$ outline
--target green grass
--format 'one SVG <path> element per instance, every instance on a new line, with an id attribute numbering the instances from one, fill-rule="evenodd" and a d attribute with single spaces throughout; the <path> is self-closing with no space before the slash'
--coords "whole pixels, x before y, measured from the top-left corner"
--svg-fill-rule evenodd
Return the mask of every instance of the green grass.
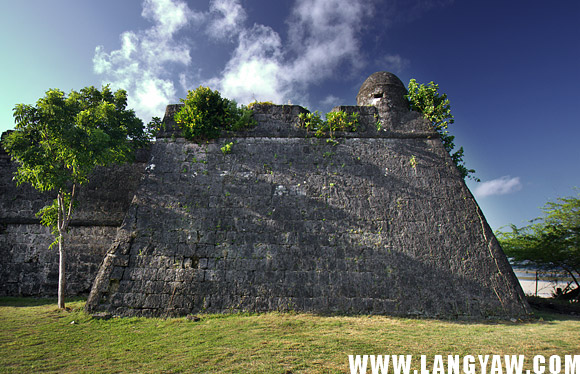
<path id="1" fill-rule="evenodd" d="M 68 302 L 69 311 L 57 310 L 55 300 L 2 298 L 0 302 L 0 373 L 30 373 L 43 372 L 66 373 L 349 373 L 348 354 L 410 354 L 414 356 L 413 369 L 418 369 L 419 355 L 432 355 L 524 354 L 529 362 L 535 354 L 548 355 L 580 354 L 580 319 L 549 314 L 530 321 L 465 322 L 373 316 L 319 316 L 308 314 L 271 314 L 201 315 L 201 321 L 193 322 L 182 318 L 168 319 L 116 318 L 109 320 L 96 320 L 83 312 L 84 300 Z"/>

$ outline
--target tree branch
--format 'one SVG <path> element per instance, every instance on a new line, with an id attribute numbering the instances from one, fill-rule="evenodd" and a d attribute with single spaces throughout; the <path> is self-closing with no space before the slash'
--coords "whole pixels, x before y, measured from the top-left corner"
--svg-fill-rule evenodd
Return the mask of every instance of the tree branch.
<path id="1" fill-rule="evenodd" d="M 579 282 L 575 276 L 574 277 L 574 272 L 573 270 L 568 268 L 564 266 L 561 266 L 564 271 L 566 271 L 571 277 L 578 287 L 580 288 L 580 286 Z"/>
<path id="2" fill-rule="evenodd" d="M 68 211 L 65 218 L 66 220 L 66 228 L 67 228 L 70 221 L 71 215 L 72 215 L 73 207 L 75 199 L 76 191 L 76 183 L 73 183 L 72 188 L 72 190 L 69 204 L 68 209 Z"/>
<path id="3" fill-rule="evenodd" d="M 63 230 L 64 221 L 63 212 L 64 214 L 63 205 L 64 205 L 63 194 L 62 189 L 59 189 L 57 196 L 58 207 L 57 212 L 58 212 L 57 225 L 60 234 Z"/>

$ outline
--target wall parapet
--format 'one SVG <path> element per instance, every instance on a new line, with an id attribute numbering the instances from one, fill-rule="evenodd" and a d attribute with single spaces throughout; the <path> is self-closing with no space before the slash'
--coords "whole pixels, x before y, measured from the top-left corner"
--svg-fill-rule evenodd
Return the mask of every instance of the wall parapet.
<path id="1" fill-rule="evenodd" d="M 438 138 L 437 132 L 424 120 L 422 115 L 416 112 L 409 111 L 400 115 L 395 119 L 382 117 L 380 112 L 373 106 L 336 106 L 332 111 L 343 111 L 349 114 L 359 113 L 359 124 L 356 132 L 335 132 L 333 137 L 340 138 Z M 299 115 L 310 111 L 298 105 L 283 105 L 257 104 L 252 107 L 254 112 L 253 117 L 258 125 L 249 129 L 235 132 L 231 131 L 223 131 L 221 137 L 236 138 L 256 137 L 273 138 L 299 138 L 312 137 L 313 133 L 308 133 L 305 129 L 299 126 Z M 157 138 L 169 138 L 182 137 L 178 124 L 172 119 L 184 104 L 172 104 L 167 106 L 163 122 L 165 128 L 157 134 Z"/>

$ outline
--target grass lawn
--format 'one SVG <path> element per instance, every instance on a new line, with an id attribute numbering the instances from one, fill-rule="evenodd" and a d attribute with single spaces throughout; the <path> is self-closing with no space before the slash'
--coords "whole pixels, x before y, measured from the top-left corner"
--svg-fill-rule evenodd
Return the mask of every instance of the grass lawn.
<path id="1" fill-rule="evenodd" d="M 555 355 L 580 354 L 580 318 L 543 313 L 529 321 L 494 321 L 470 322 L 399 318 L 379 316 L 320 316 L 308 314 L 202 315 L 197 323 L 183 318 L 165 319 L 123 318 L 96 320 L 83 312 L 84 300 L 69 302 L 70 311 L 57 310 L 55 299 L 0 298 L 0 373 L 32 373 L 43 372 L 66 373 L 350 373 L 348 354 L 399 355 L 413 355 L 412 369 L 419 369 L 419 355 L 433 356 L 494 354 L 525 355 L 528 369 L 534 355 Z"/>

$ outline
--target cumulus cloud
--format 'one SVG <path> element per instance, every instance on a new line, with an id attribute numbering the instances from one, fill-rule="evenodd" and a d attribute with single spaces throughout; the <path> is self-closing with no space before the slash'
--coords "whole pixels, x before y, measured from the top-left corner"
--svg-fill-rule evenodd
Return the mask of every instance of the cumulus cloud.
<path id="1" fill-rule="evenodd" d="M 339 98 L 333 95 L 327 95 L 320 103 L 321 105 L 325 107 L 329 107 L 331 108 L 339 105 L 343 102 L 342 99 Z"/>
<path id="2" fill-rule="evenodd" d="M 210 3 L 210 13 L 214 18 L 211 20 L 207 29 L 207 33 L 211 36 L 217 39 L 222 39 L 234 36 L 243 30 L 243 24 L 247 17 L 246 13 L 238 0 L 212 0 Z"/>
<path id="3" fill-rule="evenodd" d="M 290 74 L 303 82 L 317 82 L 336 73 L 335 69 L 341 64 L 346 62 L 352 66 L 360 66 L 361 59 L 359 33 L 363 24 L 363 19 L 370 14 L 371 8 L 369 1 L 355 0 L 298 0 L 293 10 L 289 23 L 289 33 L 290 45 L 296 57 L 288 68 Z"/>
<path id="4" fill-rule="evenodd" d="M 178 0 L 145 0 L 143 3 L 143 7 L 142 16 L 154 22 L 155 25 L 151 32 L 160 34 L 164 34 L 170 37 L 176 32 L 183 27 L 193 18 L 199 19 L 203 17 L 201 14 L 193 12 L 187 5 L 185 2 Z"/>
<path id="5" fill-rule="evenodd" d="M 336 74 L 338 67 L 360 68 L 361 56 L 359 34 L 364 17 L 370 15 L 370 4 L 362 0 L 297 0 L 288 21 L 289 29 L 287 43 L 282 43 L 280 36 L 277 32 L 268 26 L 258 25 L 243 30 L 239 33 L 238 46 L 220 76 L 212 78 L 209 82 L 216 84 L 224 93 L 241 102 L 248 102 L 254 100 L 271 100 L 276 102 L 297 101 L 304 103 L 308 100 L 306 93 L 308 86 Z"/>
<path id="6" fill-rule="evenodd" d="M 510 194 L 518 191 L 522 189 L 522 185 L 519 177 L 504 176 L 493 180 L 483 182 L 475 189 L 474 194 L 478 197 L 484 197 L 496 195 L 501 195 Z"/>
<path id="7" fill-rule="evenodd" d="M 128 31 L 121 35 L 122 48 L 108 52 L 102 45 L 96 48 L 93 60 L 95 72 L 101 75 L 116 88 L 125 88 L 129 93 L 129 104 L 143 120 L 147 120 L 152 116 L 159 116 L 167 104 L 176 101 L 177 87 L 187 89 L 203 84 L 219 90 L 225 96 L 241 103 L 248 103 L 254 100 L 269 100 L 280 103 L 292 101 L 308 104 L 307 88 L 311 85 L 338 74 L 344 75 L 356 71 L 362 66 L 360 34 L 365 18 L 370 16 L 372 9 L 371 2 L 364 0 L 295 0 L 287 22 L 288 29 L 287 40 L 283 40 L 278 32 L 269 26 L 258 24 L 248 25 L 246 12 L 239 0 L 208 0 L 206 11 L 192 11 L 184 0 L 144 0 L 142 16 L 152 22 L 152 27 L 142 31 Z M 217 44 L 220 48 L 234 46 L 222 69 L 209 76 L 200 69 L 190 55 L 195 43 Z M 202 27 L 203 32 L 184 34 L 190 25 Z M 199 40 L 203 35 L 210 36 L 207 40 Z"/>
<path id="8" fill-rule="evenodd" d="M 255 25 L 250 29 L 240 32 L 238 46 L 220 76 L 210 79 L 206 83 L 211 86 L 215 86 L 227 96 L 246 104 L 252 100 L 282 102 L 289 91 L 284 78 L 284 64 L 282 58 L 282 44 L 279 34 L 269 27 L 261 25 Z"/>
<path id="9" fill-rule="evenodd" d="M 128 91 L 128 103 L 144 121 L 148 121 L 152 116 L 158 116 L 163 112 L 166 105 L 175 99 L 176 91 L 168 64 L 187 66 L 191 63 L 190 48 L 185 42 L 176 41 L 175 35 L 193 21 L 199 21 L 203 20 L 203 15 L 192 11 L 183 0 L 144 0 L 142 16 L 152 22 L 153 26 L 147 30 L 138 32 L 129 31 L 121 34 L 121 48 L 107 53 L 103 46 L 97 46 L 93 60 L 93 66 L 95 73 L 103 75 L 107 81 L 115 88 L 122 88 Z"/>

